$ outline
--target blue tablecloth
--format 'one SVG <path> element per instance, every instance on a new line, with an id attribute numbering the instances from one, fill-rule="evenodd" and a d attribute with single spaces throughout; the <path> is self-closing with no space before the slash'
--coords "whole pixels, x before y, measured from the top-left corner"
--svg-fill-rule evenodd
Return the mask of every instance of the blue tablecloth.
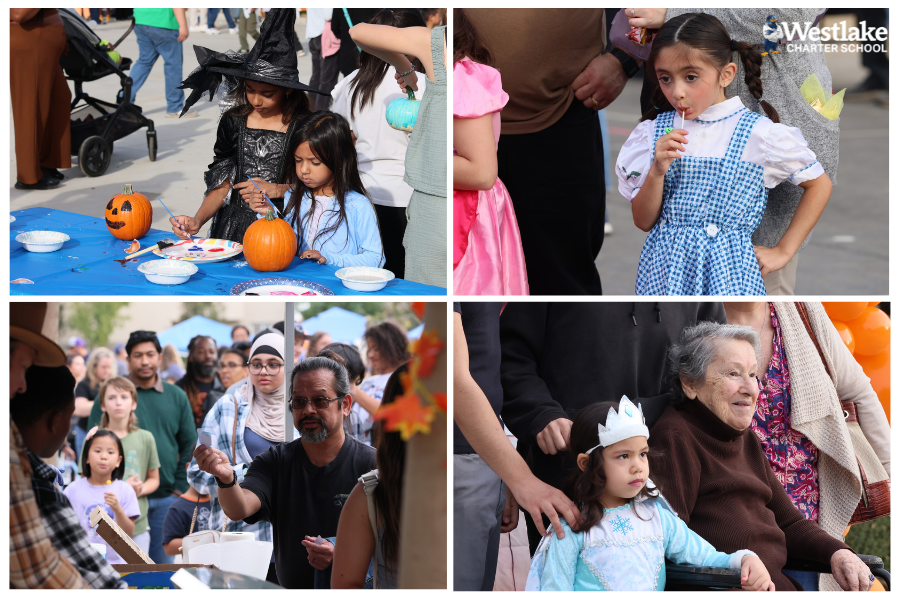
<path id="1" fill-rule="evenodd" d="M 199 270 L 186 284 L 168 286 L 151 283 L 136 269 L 140 263 L 159 258 L 151 252 L 123 264 L 127 243 L 111 236 L 105 224 L 102 213 L 95 217 L 46 208 L 33 208 L 11 212 L 17 221 L 10 223 L 10 281 L 21 278 L 32 280 L 33 284 L 10 284 L 10 295 L 228 295 L 234 285 L 250 280 L 279 277 L 310 281 L 327 287 L 337 295 L 392 295 L 399 296 L 446 295 L 446 289 L 394 278 L 379 292 L 358 292 L 345 287 L 334 275 L 338 267 L 295 258 L 287 270 L 276 273 L 262 273 L 251 268 L 242 255 L 220 263 L 198 264 Z M 14 238 L 20 233 L 37 230 L 49 230 L 67 233 L 71 238 L 59 251 L 48 253 L 30 253 Z M 143 249 L 165 238 L 175 239 L 174 233 L 152 229 L 140 241 Z"/>

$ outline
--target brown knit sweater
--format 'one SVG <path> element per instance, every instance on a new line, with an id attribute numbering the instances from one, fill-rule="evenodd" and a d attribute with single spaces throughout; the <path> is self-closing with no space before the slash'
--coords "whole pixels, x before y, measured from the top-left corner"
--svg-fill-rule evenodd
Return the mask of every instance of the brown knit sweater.
<path id="1" fill-rule="evenodd" d="M 824 532 L 814 521 L 806 520 L 793 504 L 771 470 L 758 440 L 751 430 L 737 431 L 723 422 L 698 401 L 687 400 L 666 410 L 651 430 L 650 447 L 664 454 L 657 462 L 653 478 L 672 507 L 691 529 L 708 541 L 719 551 L 728 553 L 747 548 L 756 552 L 768 570 L 777 590 L 794 590 L 795 586 L 781 573 L 788 556 L 813 560 L 828 564 L 833 553 L 848 546 Z"/>

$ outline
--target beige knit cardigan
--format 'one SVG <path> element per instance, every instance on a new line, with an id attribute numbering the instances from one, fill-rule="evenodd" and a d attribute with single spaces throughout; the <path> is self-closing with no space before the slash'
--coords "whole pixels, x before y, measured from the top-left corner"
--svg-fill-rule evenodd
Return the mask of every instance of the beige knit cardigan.
<path id="1" fill-rule="evenodd" d="M 819 451 L 819 509 L 818 524 L 829 534 L 840 540 L 861 497 L 861 482 L 850 437 L 839 401 L 851 400 L 856 404 L 860 426 L 886 470 L 890 475 L 890 427 L 883 408 L 865 373 L 847 349 L 820 303 L 807 301 L 806 305 L 812 327 L 834 380 L 830 380 L 817 351 L 793 303 L 773 303 L 782 334 L 791 385 L 791 426 L 812 441 Z M 821 576 L 820 588 L 824 590 L 840 590 L 831 576 Z"/>

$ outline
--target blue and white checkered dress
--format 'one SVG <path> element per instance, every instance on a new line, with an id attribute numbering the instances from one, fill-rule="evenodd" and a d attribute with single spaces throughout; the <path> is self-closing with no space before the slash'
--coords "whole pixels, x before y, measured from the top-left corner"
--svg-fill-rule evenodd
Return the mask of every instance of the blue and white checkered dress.
<path id="1" fill-rule="evenodd" d="M 743 108 L 743 112 L 723 158 L 685 156 L 674 161 L 665 175 L 661 216 L 645 242 L 640 259 L 635 290 L 636 295 L 765 295 L 766 291 L 750 237 L 759 224 L 767 202 L 768 190 L 764 185 L 763 167 L 741 159 L 751 131 L 762 116 Z M 660 114 L 655 123 L 654 144 L 668 127 L 674 127 L 675 111 Z"/>

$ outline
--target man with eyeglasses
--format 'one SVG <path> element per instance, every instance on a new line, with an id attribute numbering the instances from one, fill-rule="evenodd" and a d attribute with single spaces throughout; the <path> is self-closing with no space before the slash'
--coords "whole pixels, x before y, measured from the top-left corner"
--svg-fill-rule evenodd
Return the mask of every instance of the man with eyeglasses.
<path id="1" fill-rule="evenodd" d="M 172 563 L 172 558 L 165 553 L 162 541 L 163 524 L 167 510 L 174 500 L 189 488 L 184 473 L 184 466 L 190 459 L 197 437 L 192 411 L 187 396 L 182 389 L 163 380 L 158 373 L 161 357 L 161 346 L 154 331 L 136 331 L 131 333 L 126 346 L 129 370 L 128 378 L 136 385 L 138 396 L 137 407 L 135 411 L 140 427 L 152 433 L 156 443 L 160 464 L 159 470 L 160 482 L 159 488 L 148 497 L 149 505 L 148 515 L 151 535 L 149 557 L 158 564 Z M 99 424 L 102 414 L 99 402 L 95 402 L 89 420 L 88 429 Z"/>
<path id="2" fill-rule="evenodd" d="M 271 522 L 274 532 L 274 554 L 279 584 L 287 588 L 314 588 L 317 570 L 325 571 L 331 567 L 334 545 L 325 539 L 335 536 L 342 506 L 360 477 L 375 468 L 375 449 L 343 433 L 343 419 L 349 415 L 351 403 L 349 380 L 345 366 L 328 357 L 318 356 L 301 362 L 293 370 L 289 393 L 294 425 L 301 435 L 300 439 L 272 447 L 255 458 L 240 483 L 225 453 L 201 444 L 193 453 L 199 468 L 215 477 L 218 500 L 228 518 L 252 524 L 261 521 Z M 251 362 L 251 371 L 260 368 Z M 331 578 L 327 572 L 319 577 Z"/>

